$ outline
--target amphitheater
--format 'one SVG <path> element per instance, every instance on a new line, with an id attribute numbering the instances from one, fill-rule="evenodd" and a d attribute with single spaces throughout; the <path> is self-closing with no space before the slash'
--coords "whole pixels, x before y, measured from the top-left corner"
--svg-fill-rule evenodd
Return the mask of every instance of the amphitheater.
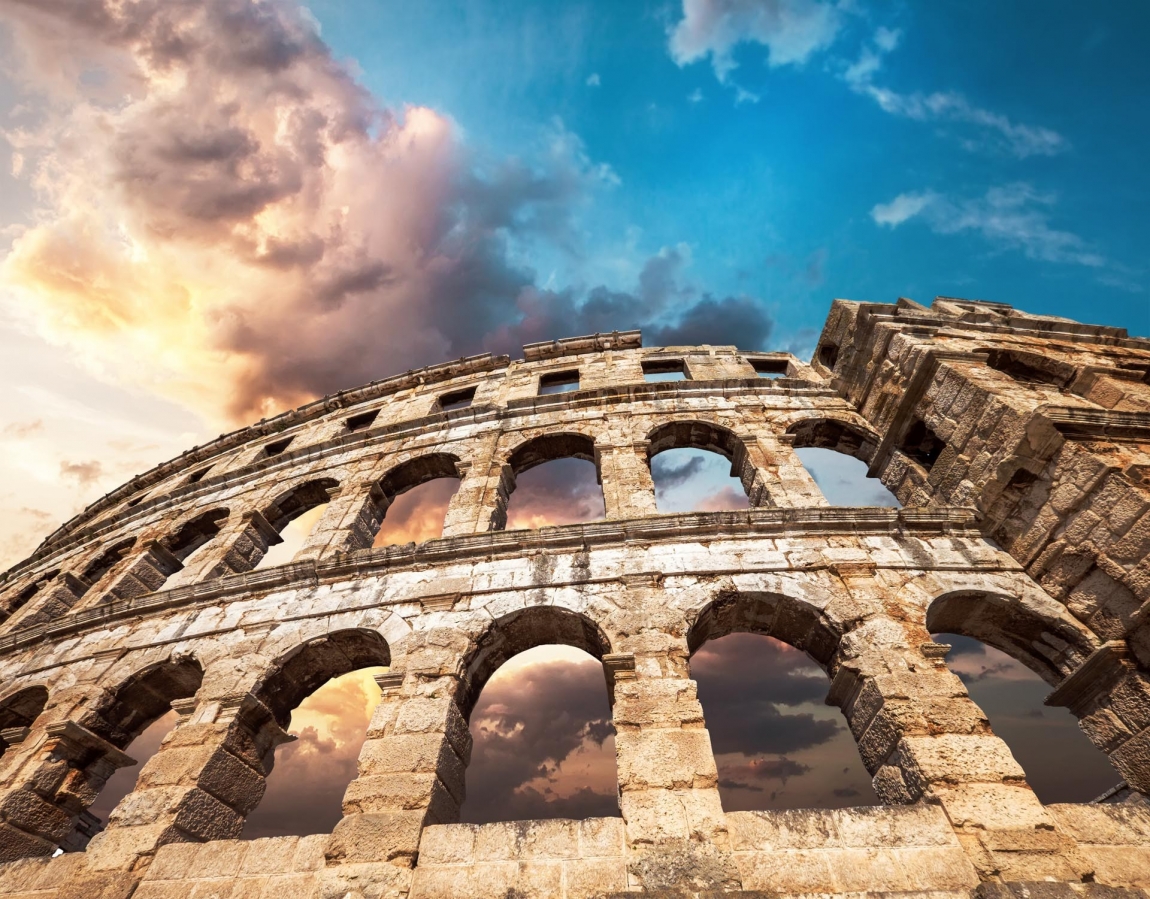
<path id="1" fill-rule="evenodd" d="M 529 344 L 521 360 L 482 354 L 347 390 L 198 447 L 113 491 L 60 528 L 0 582 L 0 895 L 91 899 L 464 897 L 739 896 L 1066 897 L 1142 897 L 1150 886 L 1150 542 L 1150 343 L 1115 329 L 1026 314 L 1004 305 L 939 297 L 931 306 L 835 301 L 812 360 L 712 346 L 644 348 L 636 331 Z M 770 635 L 806 652 L 831 678 L 826 702 L 841 709 L 882 804 L 866 808 L 723 812 L 710 740 L 690 669 L 691 654 L 706 641 L 738 631 Z M 568 644 L 601 659 L 616 733 L 619 817 L 458 824 L 470 751 L 469 715 L 487 679 L 512 655 L 542 644 Z M 1049 704 L 1067 707 L 1114 768 L 1115 789 L 1094 803 L 1043 805 L 946 660 L 934 632 L 965 634 L 1006 652 L 1050 683 Z M 294 707 L 330 679 L 367 666 L 389 666 L 339 823 L 331 834 L 242 841 L 244 819 L 259 803 Z M 564 456 L 594 461 L 603 490 L 604 521 L 505 531 L 507 502 L 522 471 Z M 750 498 L 746 512 L 658 514 L 650 458 L 686 446 L 725 454 Z M 902 509 L 830 507 L 794 450 L 819 446 L 860 458 L 902 504 Z M 460 479 L 439 539 L 373 550 L 371 542 L 395 496 L 439 476 Z M 179 721 L 106 823 L 87 811 L 137 733 L 172 709 Z M 291 564 L 253 570 L 290 520 L 324 503 L 326 510 Z M 647 383 L 650 372 L 682 372 L 684 380 Z"/>

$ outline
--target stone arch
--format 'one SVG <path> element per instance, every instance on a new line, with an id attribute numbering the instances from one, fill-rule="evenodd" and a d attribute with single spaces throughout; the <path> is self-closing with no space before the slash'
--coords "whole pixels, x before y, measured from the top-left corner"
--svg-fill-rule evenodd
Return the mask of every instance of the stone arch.
<path id="1" fill-rule="evenodd" d="M 289 523 L 311 509 L 329 502 L 331 492 L 339 487 L 339 481 L 331 477 L 320 477 L 307 480 L 294 486 L 280 494 L 264 511 L 264 516 L 276 531 L 280 532 Z"/>
<path id="2" fill-rule="evenodd" d="M 116 686 L 105 690 L 100 700 L 78 722 L 117 748 L 122 750 L 152 722 L 172 709 L 172 701 L 191 698 L 198 692 L 203 679 L 203 668 L 197 659 L 191 656 L 180 656 L 152 663 L 130 674 Z"/>
<path id="3" fill-rule="evenodd" d="M 113 543 L 88 562 L 83 569 L 80 578 L 86 592 L 107 576 L 126 558 L 137 542 L 137 537 L 129 537 Z"/>
<path id="4" fill-rule="evenodd" d="M 881 441 L 877 434 L 858 424 L 831 417 L 810 417 L 801 420 L 789 426 L 785 432 L 793 438 L 793 447 L 798 448 L 810 447 L 828 449 L 854 457 L 869 464 Z"/>
<path id="5" fill-rule="evenodd" d="M 14 741 L 11 730 L 29 728 L 47 705 L 49 694 L 48 689 L 42 685 L 34 685 L 19 688 L 0 700 L 0 756 Z"/>
<path id="6" fill-rule="evenodd" d="M 493 621 L 473 643 L 463 662 L 457 704 L 465 720 L 469 720 L 481 692 L 492 675 L 511 657 L 538 646 L 556 644 L 569 646 L 583 651 L 600 661 L 612 652 L 610 638 L 598 624 L 585 615 L 557 606 L 536 606 L 507 614 Z"/>
<path id="7" fill-rule="evenodd" d="M 444 452 L 434 452 L 414 456 L 393 464 L 379 479 L 371 490 L 361 517 L 366 531 L 363 542 L 368 546 L 377 538 L 387 522 L 388 511 L 397 498 L 411 491 L 436 481 L 455 481 L 452 497 L 462 479 L 459 456 Z M 450 507 L 450 498 L 443 494 L 435 494 L 446 506 Z M 425 492 L 422 497 L 416 495 L 415 500 L 426 501 L 429 495 Z M 445 517 L 448 508 L 442 508 L 442 512 Z"/>
<path id="8" fill-rule="evenodd" d="M 200 548 L 212 540 L 220 533 L 230 514 L 228 508 L 221 508 L 212 509 L 196 515 L 183 523 L 162 541 L 165 548 L 182 562 Z"/>
<path id="9" fill-rule="evenodd" d="M 59 569 L 53 569 L 36 576 L 20 587 L 11 591 L 0 603 L 0 624 L 18 612 L 29 603 L 59 575 Z"/>
<path id="10" fill-rule="evenodd" d="M 290 722 L 292 711 L 308 696 L 328 681 L 361 668 L 391 665 L 391 653 L 387 642 L 378 631 L 367 628 L 348 628 L 335 631 L 308 641 L 281 656 L 261 679 L 252 692 L 269 710 L 281 728 L 286 728 Z M 266 762 L 266 770 L 271 771 L 271 759 Z"/>
<path id="11" fill-rule="evenodd" d="M 740 632 L 769 636 L 803 651 L 828 674 L 833 673 L 834 661 L 844 629 L 818 608 L 803 600 L 770 591 L 732 591 L 723 593 L 705 605 L 693 620 L 687 634 L 688 651 L 693 655 L 705 642 Z"/>
<path id="12" fill-rule="evenodd" d="M 506 454 L 491 520 L 491 529 L 500 530 L 506 527 L 508 503 L 517 486 L 517 478 L 525 472 L 547 463 L 572 458 L 590 462 L 594 465 L 596 482 L 602 484 L 601 471 L 593 437 L 577 431 L 562 431 L 538 434 L 524 439 Z"/>
<path id="13" fill-rule="evenodd" d="M 756 487 L 757 472 L 748 455 L 747 443 L 729 427 L 708 420 L 692 418 L 688 419 L 667 421 L 658 425 L 647 434 L 647 463 L 650 468 L 656 456 L 668 450 L 683 449 L 694 449 L 717 454 L 731 463 L 730 476 L 738 478 L 751 505 L 755 504 L 761 489 Z M 655 472 L 652 466 L 652 477 L 654 481 Z"/>
<path id="14" fill-rule="evenodd" d="M 1096 641 L 1085 628 L 1053 610 L 1040 610 L 1035 602 L 1025 602 L 1011 595 L 977 590 L 956 590 L 936 596 L 927 606 L 925 620 L 929 633 L 956 633 L 979 640 L 1007 654 L 1027 667 L 1052 686 L 1056 686 L 1086 659 L 1097 646 Z"/>

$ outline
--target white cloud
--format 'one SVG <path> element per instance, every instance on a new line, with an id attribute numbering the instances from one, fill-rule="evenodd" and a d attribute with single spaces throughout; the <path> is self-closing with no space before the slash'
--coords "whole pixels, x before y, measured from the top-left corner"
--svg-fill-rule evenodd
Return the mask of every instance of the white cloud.
<path id="1" fill-rule="evenodd" d="M 1079 235 L 1050 226 L 1049 211 L 1055 200 L 1052 195 L 1039 192 L 1024 182 L 989 189 L 982 197 L 955 200 L 930 191 L 900 194 L 888 203 L 876 205 L 870 213 L 877 224 L 894 228 L 919 216 L 933 232 L 942 234 L 977 233 L 997 248 L 1018 250 L 1031 259 L 1058 263 L 1084 265 L 1091 268 L 1118 267 L 1090 248 Z"/>
<path id="2" fill-rule="evenodd" d="M 701 103 L 704 98 L 702 90 L 697 88 L 687 96 L 688 101 L 692 103 Z"/>
<path id="3" fill-rule="evenodd" d="M 864 46 L 855 62 L 846 67 L 841 77 L 851 90 L 875 101 L 884 112 L 918 121 L 945 121 L 974 126 L 982 132 L 982 139 L 964 139 L 961 145 L 972 150 L 1000 148 L 1020 158 L 1038 155 L 1051 156 L 1067 149 L 1067 141 L 1058 133 L 1048 128 L 1017 123 L 1002 114 L 990 111 L 973 104 L 962 93 L 947 91 L 902 93 L 874 84 L 874 77 L 881 70 L 886 55 L 896 49 L 901 41 L 901 31 L 879 27 L 873 37 L 873 47 Z"/>
<path id="4" fill-rule="evenodd" d="M 841 29 L 842 17 L 836 5 L 816 0 L 683 0 L 683 18 L 672 30 L 670 36 L 670 53 L 680 67 L 709 56 L 718 79 L 725 84 L 736 65 L 732 51 L 740 43 L 757 43 L 767 48 L 769 66 L 801 65 L 814 53 L 831 45 Z"/>
<path id="5" fill-rule="evenodd" d="M 601 86 L 601 79 L 599 73 L 592 73 L 586 80 L 586 85 L 590 87 L 597 87 Z"/>
<path id="6" fill-rule="evenodd" d="M 877 204 L 871 211 L 872 217 L 877 224 L 895 227 L 920 213 L 932 202 L 936 199 L 936 195 L 929 192 L 900 194 L 887 204 Z"/>

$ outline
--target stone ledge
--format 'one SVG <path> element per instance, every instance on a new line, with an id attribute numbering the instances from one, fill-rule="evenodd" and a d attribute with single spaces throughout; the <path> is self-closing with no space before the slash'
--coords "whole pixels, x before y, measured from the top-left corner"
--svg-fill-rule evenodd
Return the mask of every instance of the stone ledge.
<path id="1" fill-rule="evenodd" d="M 598 522 L 515 531 L 495 531 L 356 552 L 231 575 L 130 600 L 115 600 L 85 609 L 58 622 L 35 626 L 0 637 L 0 656 L 23 647 L 115 621 L 182 606 L 292 587 L 303 587 L 414 567 L 474 559 L 521 556 L 535 552 L 710 539 L 843 534 L 866 535 L 968 535 L 980 537 L 975 510 L 960 508 L 893 509 L 882 507 L 816 507 L 803 509 L 752 509 L 741 511 L 652 516 L 648 518 Z"/>

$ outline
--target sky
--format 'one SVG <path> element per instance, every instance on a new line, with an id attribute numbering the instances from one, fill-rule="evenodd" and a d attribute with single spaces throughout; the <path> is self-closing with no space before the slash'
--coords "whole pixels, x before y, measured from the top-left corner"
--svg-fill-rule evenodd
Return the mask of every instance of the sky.
<path id="1" fill-rule="evenodd" d="M 1137 0 L 1099 4 L 810 0 L 663 0 L 656 2 L 294 0 L 0 0 L 0 380 L 0 569 L 21 560 L 60 522 L 132 476 L 220 433 L 345 387 L 474 352 L 511 352 L 536 340 L 641 326 L 646 346 L 709 343 L 810 355 L 832 299 L 929 301 L 938 294 L 984 299 L 1150 335 L 1145 234 L 1150 233 L 1150 118 L 1145 115 L 1150 6 Z M 576 461 L 523 474 L 509 509 L 509 528 L 592 519 L 603 514 L 592 470 Z M 668 454 L 655 461 L 660 510 L 741 508 L 747 500 L 720 460 Z M 435 537 L 453 485 L 435 481 L 397 500 L 376 545 Z M 891 505 L 893 499 L 845 460 L 807 451 L 804 459 L 832 503 Z M 804 772 L 732 749 L 720 756 L 779 775 L 761 794 L 730 774 L 729 802 L 802 793 Z M 609 738 L 593 728 L 580 737 L 579 762 L 552 759 L 551 797 L 574 802 L 556 784 L 576 767 L 597 784 Z M 700 651 L 702 670 L 720 670 L 719 658 L 776 655 L 730 638 L 734 649 Z M 509 717 L 494 704 L 486 737 L 497 756 Z M 370 705 L 370 682 L 343 691 L 341 709 Z M 548 694 L 537 666 L 521 669 L 535 703 Z M 301 518 L 278 551 L 285 561 L 310 522 Z M 350 738 L 315 727 L 317 744 L 351 746 Z M 829 735 L 825 709 L 801 711 Z M 843 790 L 861 789 L 853 772 L 842 770 Z M 283 753 L 310 757 L 304 738 Z M 1037 718 L 1017 730 L 1033 743 Z M 970 683 L 999 683 L 1006 668 Z"/>

